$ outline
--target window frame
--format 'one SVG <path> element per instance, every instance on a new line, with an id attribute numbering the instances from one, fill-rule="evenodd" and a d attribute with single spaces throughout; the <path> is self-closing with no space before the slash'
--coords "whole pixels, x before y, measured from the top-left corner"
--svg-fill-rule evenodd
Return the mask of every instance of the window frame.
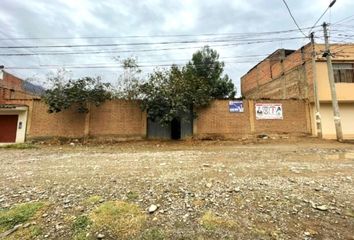
<path id="1" fill-rule="evenodd" d="M 333 63 L 332 63 L 334 78 L 335 83 L 354 83 L 354 63 L 352 62 L 335 62 Z M 339 66 L 342 65 L 342 67 Z M 344 66 L 347 65 L 347 67 Z"/>

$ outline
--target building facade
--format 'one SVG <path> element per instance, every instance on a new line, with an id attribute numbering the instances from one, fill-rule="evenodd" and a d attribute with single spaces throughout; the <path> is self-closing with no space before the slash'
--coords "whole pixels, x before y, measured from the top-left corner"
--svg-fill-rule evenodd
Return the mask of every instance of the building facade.
<path id="1" fill-rule="evenodd" d="M 42 88 L 27 82 L 1 69 L 0 70 L 0 143 L 14 142 L 18 143 L 26 141 L 25 140 L 28 122 L 29 106 L 22 103 L 23 101 L 36 99 L 40 99 L 39 95 Z"/>
<path id="2" fill-rule="evenodd" d="M 336 137 L 328 75 L 328 70 L 326 60 L 323 56 L 324 50 L 324 44 L 308 44 L 297 50 L 293 50 L 279 49 L 259 63 L 246 73 L 241 79 L 241 91 L 243 96 L 247 99 L 304 99 L 310 101 L 311 110 L 312 134 L 317 136 L 317 131 L 315 119 L 316 113 L 315 100 L 318 99 L 320 103 L 319 113 L 321 117 L 323 138 L 335 139 Z M 342 128 L 345 139 L 354 139 L 354 44 L 343 44 L 339 45 L 331 45 L 331 49 L 336 91 L 341 116 Z M 315 57 L 313 57 L 313 50 L 316 52 Z"/>

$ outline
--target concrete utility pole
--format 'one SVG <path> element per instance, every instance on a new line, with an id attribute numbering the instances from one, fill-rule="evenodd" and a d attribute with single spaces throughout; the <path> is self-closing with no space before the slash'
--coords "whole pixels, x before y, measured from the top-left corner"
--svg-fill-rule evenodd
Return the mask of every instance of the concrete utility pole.
<path id="1" fill-rule="evenodd" d="M 316 63 L 315 58 L 316 60 L 316 54 L 314 38 L 314 33 L 312 32 L 310 36 L 311 40 L 312 50 L 312 63 L 313 81 L 314 97 L 316 112 L 315 116 L 316 122 L 317 135 L 320 139 L 321 138 L 323 137 L 322 132 L 322 125 L 320 111 L 320 103 L 318 95 L 317 76 Z"/>
<path id="2" fill-rule="evenodd" d="M 323 26 L 324 35 L 325 41 L 325 51 L 323 55 L 324 56 L 325 56 L 327 61 L 328 75 L 331 93 L 332 101 L 332 105 L 334 116 L 334 120 L 336 132 L 337 139 L 338 141 L 342 141 L 343 140 L 343 136 L 341 124 L 341 120 L 340 116 L 338 103 L 336 94 L 336 90 L 335 86 L 333 69 L 332 65 L 331 56 L 329 45 L 328 34 L 327 29 L 328 25 L 324 22 L 322 26 Z"/>

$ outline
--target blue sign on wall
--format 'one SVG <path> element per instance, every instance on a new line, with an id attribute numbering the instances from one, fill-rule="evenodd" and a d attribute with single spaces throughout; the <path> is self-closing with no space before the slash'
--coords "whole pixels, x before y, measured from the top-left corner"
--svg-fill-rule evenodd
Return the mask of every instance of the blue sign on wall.
<path id="1" fill-rule="evenodd" d="M 244 112 L 243 101 L 229 101 L 229 112 L 232 113 L 237 113 Z"/>

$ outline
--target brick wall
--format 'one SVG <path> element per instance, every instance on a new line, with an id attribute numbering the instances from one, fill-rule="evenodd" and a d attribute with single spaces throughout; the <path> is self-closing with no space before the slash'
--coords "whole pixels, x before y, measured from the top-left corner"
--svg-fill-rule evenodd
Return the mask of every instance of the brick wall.
<path id="1" fill-rule="evenodd" d="M 47 110 L 47 106 L 39 100 L 11 100 L 6 104 L 16 104 L 28 106 L 27 138 L 31 139 L 55 137 L 66 137 L 79 138 L 87 135 L 96 137 L 134 139 L 146 137 L 146 114 L 140 110 L 138 102 L 120 100 L 108 101 L 98 107 L 92 106 L 89 114 L 76 113 L 75 109 L 70 109 L 57 113 L 48 114 Z M 256 120 L 255 115 L 254 100 L 244 100 L 244 113 L 229 113 L 228 100 L 217 100 L 212 102 L 209 107 L 197 110 L 198 118 L 194 120 L 193 133 L 196 138 L 201 138 L 210 136 L 214 137 L 229 138 L 238 138 L 249 135 L 264 133 L 300 133 L 305 134 L 311 132 L 308 105 L 307 101 L 299 100 L 278 100 L 256 101 L 264 103 L 281 103 L 283 107 L 283 120 Z"/>
<path id="2" fill-rule="evenodd" d="M 0 80 L 0 87 L 21 91 L 23 90 L 22 87 L 22 80 L 20 78 L 16 77 L 15 76 L 4 71 L 3 72 L 3 80 Z"/>
<path id="3" fill-rule="evenodd" d="M 268 101 L 255 101 L 255 103 L 281 103 L 283 112 L 283 120 L 256 120 L 254 115 L 255 130 L 258 134 L 263 132 L 268 133 L 311 133 L 311 128 L 309 116 L 309 107 L 308 103 L 304 100 L 278 100 L 272 101 L 266 100 Z"/>
<path id="4" fill-rule="evenodd" d="M 229 113 L 228 100 L 216 100 L 208 107 L 197 111 L 199 117 L 195 120 L 194 129 L 194 137 L 201 138 L 212 136 L 227 138 L 239 138 L 247 135 L 265 133 L 269 134 L 274 133 L 280 134 L 284 133 L 295 134 L 309 134 L 311 131 L 311 127 L 309 115 L 309 106 L 307 102 L 303 100 L 290 100 L 258 101 L 256 102 L 269 103 L 281 103 L 283 110 L 283 120 L 256 120 L 254 102 L 253 100 L 243 100 L 244 109 L 244 113 Z"/>
<path id="5" fill-rule="evenodd" d="M 0 78 L 0 103 L 5 103 L 6 100 L 11 100 L 20 99 L 24 100 L 25 99 L 39 99 L 40 97 L 30 92 L 25 90 L 23 86 L 25 82 L 21 79 L 5 71 L 2 71 L 3 75 L 3 79 L 1 80 Z"/>
<path id="6" fill-rule="evenodd" d="M 98 107 L 91 107 L 90 115 L 89 134 L 92 136 L 96 136 L 129 137 L 145 137 L 146 133 L 146 117 L 145 113 L 141 111 L 140 107 L 138 102 L 121 100 L 115 100 L 106 102 Z"/>
<path id="7" fill-rule="evenodd" d="M 211 135 L 230 138 L 242 136 L 247 135 L 251 133 L 251 129 L 249 121 L 249 111 L 248 102 L 244 101 L 244 113 L 230 113 L 228 103 L 230 102 L 226 100 L 218 100 L 211 103 L 209 107 L 201 109 L 197 111 L 198 117 L 195 121 L 194 128 L 194 134 L 197 137 L 202 137 L 206 136 Z"/>
<path id="8" fill-rule="evenodd" d="M 31 111 L 30 122 L 27 129 L 27 134 L 28 138 L 55 137 L 67 137 L 78 138 L 84 136 L 85 120 L 85 114 L 78 113 L 72 109 L 65 110 L 61 112 L 49 114 L 47 111 L 48 108 L 46 104 L 40 101 L 33 101 L 33 106 L 32 104 Z"/>
<path id="9" fill-rule="evenodd" d="M 138 102 L 120 100 L 110 101 L 106 102 L 98 107 L 92 106 L 88 114 L 77 113 L 74 108 L 69 109 L 58 113 L 48 113 L 47 111 L 48 107 L 41 101 L 36 100 L 34 101 L 29 101 L 33 104 L 25 104 L 29 106 L 29 120 L 27 131 L 27 135 L 29 139 L 52 137 L 65 137 L 78 138 L 83 137 L 86 135 L 97 137 L 113 137 L 136 138 L 140 138 L 145 137 L 146 127 L 146 115 L 140 110 Z"/>
<path id="10" fill-rule="evenodd" d="M 306 45 L 306 46 L 286 56 L 285 56 L 282 61 L 281 54 L 285 54 L 286 50 L 280 49 L 257 65 L 241 78 L 241 90 L 244 97 L 248 99 L 258 99 L 262 98 L 277 99 L 290 99 L 294 98 L 299 99 L 311 99 L 313 96 L 311 53 L 311 45 Z"/>

